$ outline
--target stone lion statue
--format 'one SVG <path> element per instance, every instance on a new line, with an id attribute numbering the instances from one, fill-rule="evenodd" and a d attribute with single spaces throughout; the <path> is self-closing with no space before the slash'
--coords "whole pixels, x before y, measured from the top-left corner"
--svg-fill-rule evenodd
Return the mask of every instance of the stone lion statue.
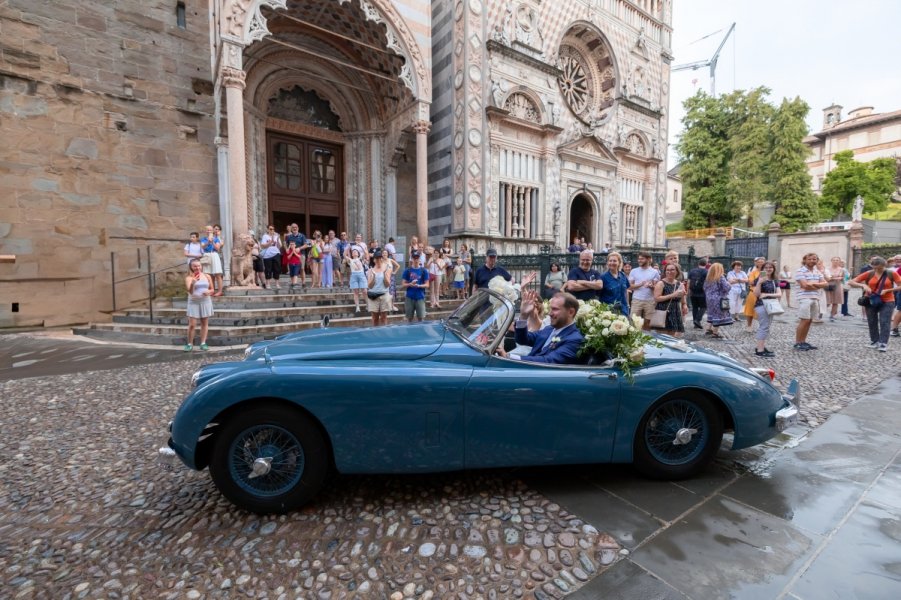
<path id="1" fill-rule="evenodd" d="M 237 236 L 237 240 L 232 251 L 231 277 L 233 286 L 255 286 L 254 279 L 252 250 L 254 246 L 254 242 L 252 237 L 245 233 Z"/>

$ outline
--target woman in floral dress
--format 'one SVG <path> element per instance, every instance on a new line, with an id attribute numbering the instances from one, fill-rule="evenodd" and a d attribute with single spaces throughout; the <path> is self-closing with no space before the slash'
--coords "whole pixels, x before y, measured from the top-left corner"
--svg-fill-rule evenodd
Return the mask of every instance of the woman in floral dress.
<path id="1" fill-rule="evenodd" d="M 719 263 L 714 263 L 709 270 L 704 285 L 705 296 L 707 304 L 707 319 L 710 326 L 706 334 L 717 339 L 722 337 L 719 333 L 719 327 L 730 325 L 734 322 L 730 314 L 728 299 L 731 290 L 731 286 L 724 276 L 723 266 Z M 722 299 L 726 299 L 725 304 Z"/>

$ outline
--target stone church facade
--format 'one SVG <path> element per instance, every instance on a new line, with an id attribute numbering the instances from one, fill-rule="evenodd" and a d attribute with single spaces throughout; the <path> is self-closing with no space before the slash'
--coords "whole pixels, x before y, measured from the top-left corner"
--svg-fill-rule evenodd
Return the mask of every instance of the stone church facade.
<path id="1" fill-rule="evenodd" d="M 113 266 L 123 278 L 148 268 L 138 250 L 151 245 L 155 266 L 178 263 L 188 233 L 214 221 L 222 224 L 228 241 L 237 233 L 296 222 L 308 233 L 333 229 L 376 239 L 426 237 L 434 244 L 447 237 L 484 251 L 491 244 L 506 253 L 537 252 L 542 246 L 565 247 L 574 234 L 594 243 L 663 245 L 671 0 L 432 0 L 170 0 L 103 2 L 99 0 L 9 0 L 0 6 L 0 117 L 5 143 L 0 149 L 0 255 L 14 256 L 14 262 L 0 264 L 0 326 L 69 323 L 98 319 L 109 309 Z M 142 297 L 140 284 L 115 286 L 121 304 Z"/>

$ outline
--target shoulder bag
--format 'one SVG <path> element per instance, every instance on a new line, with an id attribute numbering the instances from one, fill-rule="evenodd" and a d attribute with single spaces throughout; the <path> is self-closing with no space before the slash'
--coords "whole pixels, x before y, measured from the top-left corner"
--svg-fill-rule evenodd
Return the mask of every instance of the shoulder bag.
<path id="1" fill-rule="evenodd" d="M 655 309 L 655 310 L 650 320 L 650 327 L 658 329 L 666 329 L 666 317 L 671 304 L 674 299 L 672 297 L 667 304 L 665 309 Z M 675 294 L 675 288 L 673 292 Z"/>
<path id="2" fill-rule="evenodd" d="M 864 294 L 857 301 L 858 305 L 865 307 L 879 308 L 884 302 L 881 297 L 882 290 L 889 271 L 884 271 L 879 281 L 876 292 L 870 295 Z"/>
<path id="3" fill-rule="evenodd" d="M 767 298 L 762 300 L 764 308 L 767 314 L 771 316 L 782 314 L 785 312 L 783 308 L 779 299 L 775 298 Z"/>

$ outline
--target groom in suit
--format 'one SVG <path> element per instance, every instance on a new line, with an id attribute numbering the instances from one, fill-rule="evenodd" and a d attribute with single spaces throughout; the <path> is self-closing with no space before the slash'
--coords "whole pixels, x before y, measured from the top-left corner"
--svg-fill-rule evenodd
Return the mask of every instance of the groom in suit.
<path id="1" fill-rule="evenodd" d="M 500 347 L 495 351 L 498 356 L 511 359 L 550 364 L 571 364 L 576 362 L 577 353 L 583 341 L 583 337 L 574 322 L 579 306 L 578 300 L 571 294 L 563 292 L 555 294 L 550 301 L 549 314 L 551 325 L 536 332 L 528 332 L 527 321 L 536 314 L 537 293 L 523 292 L 520 318 L 515 325 L 515 339 L 518 344 L 533 346 L 531 352 L 526 356 L 510 355 Z"/>

